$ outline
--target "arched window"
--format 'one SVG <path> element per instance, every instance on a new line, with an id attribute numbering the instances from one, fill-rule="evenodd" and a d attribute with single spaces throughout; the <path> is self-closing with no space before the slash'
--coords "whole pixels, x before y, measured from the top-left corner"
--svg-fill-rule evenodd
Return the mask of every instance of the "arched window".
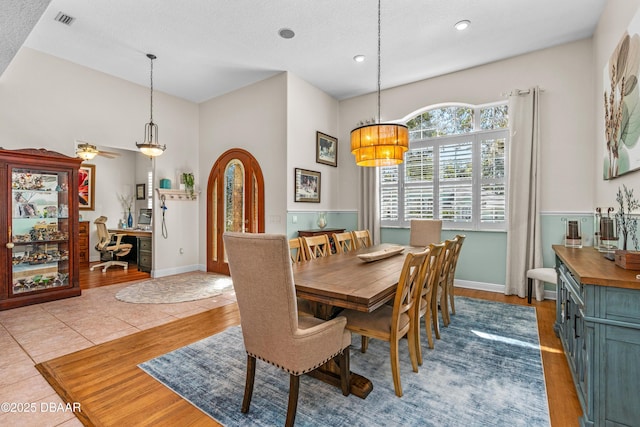
<path id="1" fill-rule="evenodd" d="M 442 219 L 444 228 L 472 230 L 502 230 L 506 228 L 506 193 L 507 155 L 509 135 L 507 104 L 502 103 L 477 106 L 459 104 L 433 107 L 413 117 L 406 123 L 409 128 L 410 146 L 401 165 L 380 168 L 381 226 L 408 227 L 410 219 Z"/>

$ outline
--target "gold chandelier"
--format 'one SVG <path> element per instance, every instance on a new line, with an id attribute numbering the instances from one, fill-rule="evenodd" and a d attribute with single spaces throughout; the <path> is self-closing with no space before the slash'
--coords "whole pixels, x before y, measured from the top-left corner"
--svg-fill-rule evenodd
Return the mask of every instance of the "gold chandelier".
<path id="1" fill-rule="evenodd" d="M 150 59 L 151 63 L 150 71 L 150 122 L 145 125 L 145 137 L 143 143 L 136 143 L 136 145 L 141 152 L 151 158 L 162 155 L 167 146 L 158 144 L 158 126 L 153 121 L 153 62 L 156 58 L 156 56 L 152 54 L 145 55 Z"/>
<path id="2" fill-rule="evenodd" d="M 352 130 L 351 135 L 351 149 L 356 159 L 357 166 L 389 166 L 402 163 L 404 152 L 408 150 L 409 142 L 408 133 L 408 129 L 405 125 L 392 123 L 380 123 L 381 61 L 381 5 L 380 0 L 378 0 L 378 57 L 377 104 L 377 123 L 367 124 L 362 125 Z"/>

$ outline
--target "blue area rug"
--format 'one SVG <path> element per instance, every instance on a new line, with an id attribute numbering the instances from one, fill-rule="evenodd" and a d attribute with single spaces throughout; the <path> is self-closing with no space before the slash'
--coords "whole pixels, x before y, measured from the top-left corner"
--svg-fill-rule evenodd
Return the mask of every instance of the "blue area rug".
<path id="1" fill-rule="evenodd" d="M 360 353 L 360 337 L 354 334 L 351 352 L 351 370 L 371 379 L 375 388 L 365 400 L 352 395 L 344 397 L 338 389 L 306 376 L 301 377 L 296 426 L 303 426 L 528 426 L 550 426 L 546 391 L 542 367 L 535 308 L 457 297 L 456 302 L 457 313 L 449 327 L 441 328 L 441 340 L 436 340 L 434 350 L 425 349 L 426 337 L 423 330 L 423 363 L 417 374 L 412 371 L 406 343 L 401 341 L 401 377 L 404 395 L 401 399 L 395 396 L 390 368 L 388 343 L 371 339 L 367 353 Z M 223 332 L 141 364 L 142 369 L 225 426 L 271 426 L 284 424 L 288 396 L 289 374 L 258 359 L 255 386 L 249 414 L 240 413 L 244 390 L 246 359 L 240 327 L 232 327 Z"/>

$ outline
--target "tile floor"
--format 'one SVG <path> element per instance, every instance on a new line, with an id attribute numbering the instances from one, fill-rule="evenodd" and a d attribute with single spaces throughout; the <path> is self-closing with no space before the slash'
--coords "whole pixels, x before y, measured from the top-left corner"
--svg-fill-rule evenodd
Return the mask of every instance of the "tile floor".
<path id="1" fill-rule="evenodd" d="M 143 330 L 234 302 L 236 294 L 228 292 L 216 297 L 196 301 L 171 304 L 144 304 L 144 310 L 140 310 L 141 305 L 121 302 L 115 299 L 115 294 L 131 282 L 83 290 L 82 296 L 13 309 L 0 312 L 0 426 L 40 427 L 57 426 L 69 427 L 82 425 L 73 414 L 74 407 L 67 408 L 57 394 L 35 368 L 35 364 Z"/>

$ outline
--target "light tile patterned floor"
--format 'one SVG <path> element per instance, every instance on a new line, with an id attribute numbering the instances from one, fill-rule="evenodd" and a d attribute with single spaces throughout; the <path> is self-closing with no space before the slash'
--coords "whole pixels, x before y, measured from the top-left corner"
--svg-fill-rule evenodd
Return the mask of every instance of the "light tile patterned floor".
<path id="1" fill-rule="evenodd" d="M 60 426 L 70 427 L 83 425 L 74 417 L 72 407 L 68 408 L 35 368 L 35 364 L 98 344 L 234 302 L 236 294 L 228 292 L 216 297 L 195 301 L 171 304 L 132 304 L 115 300 L 115 293 L 132 283 L 124 283 L 104 287 L 82 290 L 82 296 L 3 311 L 0 312 L 0 426 L 32 426 L 37 427 Z"/>

